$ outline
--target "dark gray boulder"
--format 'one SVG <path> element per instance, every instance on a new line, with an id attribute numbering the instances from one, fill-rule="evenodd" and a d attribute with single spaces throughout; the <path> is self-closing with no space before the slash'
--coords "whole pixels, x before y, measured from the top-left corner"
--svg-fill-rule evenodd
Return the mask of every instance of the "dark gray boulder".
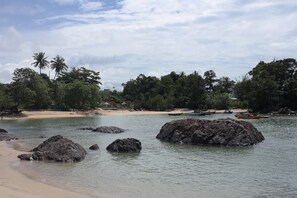
<path id="1" fill-rule="evenodd" d="M 58 162 L 77 162 L 82 160 L 85 158 L 86 152 L 84 148 L 78 144 L 60 135 L 59 135 L 51 137 L 32 150 L 33 154 L 24 154 L 17 156 L 22 160 L 41 160 L 39 161 L 48 160 Z"/>
<path id="2" fill-rule="evenodd" d="M 211 145 L 234 146 L 250 146 L 258 143 L 264 140 L 264 136 L 249 122 L 245 121 L 241 121 L 230 119 L 209 120 L 189 119 L 185 119 L 183 120 L 178 120 L 169 122 L 164 125 L 161 129 L 159 133 L 156 138 L 166 142 L 175 143 L 181 143 L 199 145 Z"/>
<path id="3" fill-rule="evenodd" d="M 124 132 L 125 130 L 118 127 L 110 126 L 100 126 L 102 127 L 98 127 L 92 130 L 94 132 L 99 132 L 104 133 L 115 134 Z"/>
<path id="4" fill-rule="evenodd" d="M 111 143 L 106 149 L 110 152 L 140 152 L 142 148 L 141 143 L 139 140 L 132 138 L 128 138 L 124 139 L 118 139 Z"/>
<path id="5" fill-rule="evenodd" d="M 4 129 L 0 128 L 0 133 L 9 133 Z"/>
<path id="6" fill-rule="evenodd" d="M 5 130 L 4 129 L 0 129 L 0 141 L 7 141 L 19 139 L 17 137 L 9 133 Z"/>
<path id="7" fill-rule="evenodd" d="M 93 145 L 88 148 L 91 150 L 98 150 L 99 148 L 100 147 L 96 144 Z"/>

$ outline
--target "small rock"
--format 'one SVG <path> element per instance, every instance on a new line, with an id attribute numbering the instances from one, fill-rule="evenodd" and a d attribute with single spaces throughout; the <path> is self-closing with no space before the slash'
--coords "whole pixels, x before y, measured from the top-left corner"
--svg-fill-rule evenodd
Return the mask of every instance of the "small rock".
<path id="1" fill-rule="evenodd" d="M 132 138 L 128 138 L 124 139 L 118 139 L 111 143 L 106 149 L 111 152 L 140 152 L 142 148 L 141 143 L 139 140 Z"/>
<path id="2" fill-rule="evenodd" d="M 97 128 L 96 128 L 91 131 L 95 132 L 99 132 L 104 133 L 115 134 L 124 132 L 125 130 L 118 127 L 110 126 L 102 126 Z"/>
<path id="3" fill-rule="evenodd" d="M 13 135 L 8 133 L 6 130 L 2 129 L 0 129 L 0 141 L 7 141 L 14 140 L 19 139 L 17 138 Z"/>
<path id="4" fill-rule="evenodd" d="M 90 127 L 85 127 L 81 128 L 76 129 L 78 130 L 94 130 L 94 128 Z"/>
<path id="5" fill-rule="evenodd" d="M 88 148 L 91 150 L 98 150 L 99 148 L 100 147 L 96 144 L 93 145 Z"/>
<path id="6" fill-rule="evenodd" d="M 0 128 L 0 133 L 9 133 L 4 129 Z"/>

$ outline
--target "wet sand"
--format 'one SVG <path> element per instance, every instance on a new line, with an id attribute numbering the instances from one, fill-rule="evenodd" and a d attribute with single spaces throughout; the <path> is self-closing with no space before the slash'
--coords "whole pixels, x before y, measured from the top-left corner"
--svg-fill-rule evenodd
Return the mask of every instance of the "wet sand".
<path id="1" fill-rule="evenodd" d="M 2 141 L 0 144 L 0 186 L 1 198 L 45 198 L 55 198 L 59 197 L 68 198 L 87 198 L 88 196 L 69 191 L 67 190 L 54 187 L 41 182 L 36 181 L 22 174 L 15 169 L 11 166 L 18 161 L 17 155 L 25 152 L 18 151 L 13 148 L 13 142 L 8 142 Z M 35 176 L 31 176 L 34 178 Z"/>

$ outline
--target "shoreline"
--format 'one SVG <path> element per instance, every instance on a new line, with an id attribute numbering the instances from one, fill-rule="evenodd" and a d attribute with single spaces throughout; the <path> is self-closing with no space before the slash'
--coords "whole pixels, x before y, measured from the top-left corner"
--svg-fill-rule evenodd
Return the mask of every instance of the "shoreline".
<path id="1" fill-rule="evenodd" d="M 171 113 L 185 113 L 185 114 L 193 112 L 193 110 L 185 109 L 177 109 L 170 111 L 146 111 L 148 110 L 142 111 L 120 110 L 96 109 L 98 110 L 82 111 L 54 111 L 50 110 L 38 111 L 24 111 L 22 112 L 22 116 L 16 117 L 4 117 L 3 120 L 16 120 L 33 119 L 37 119 L 58 118 L 75 118 L 90 117 L 96 116 L 125 115 L 167 115 Z M 246 111 L 246 109 L 231 109 L 234 113 Z M 222 113 L 225 111 L 223 110 L 215 110 L 211 109 L 207 111 L 209 111 L 218 113 Z"/>
<path id="2" fill-rule="evenodd" d="M 25 152 L 15 150 L 13 147 L 16 142 L 14 141 L 7 142 L 2 140 L 0 143 L 0 168 L 1 172 L 0 181 L 0 187 L 1 197 L 6 198 L 14 197 L 15 198 L 41 198 L 39 197 L 48 198 L 54 198 L 58 197 L 69 198 L 87 198 L 91 196 L 81 194 L 74 192 L 61 188 L 55 187 L 44 183 L 33 177 L 31 178 L 23 174 L 16 169 L 12 167 L 14 163 L 16 163 L 18 159 L 17 156 L 18 155 Z"/>

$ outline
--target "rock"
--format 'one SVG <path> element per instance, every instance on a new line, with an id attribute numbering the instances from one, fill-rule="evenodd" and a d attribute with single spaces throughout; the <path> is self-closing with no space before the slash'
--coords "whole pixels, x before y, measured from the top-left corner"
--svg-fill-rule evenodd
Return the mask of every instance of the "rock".
<path id="1" fill-rule="evenodd" d="M 264 140 L 262 133 L 257 130 L 250 122 L 243 121 L 239 121 L 231 119 L 208 120 L 190 119 L 186 119 L 182 120 L 178 120 L 169 122 L 164 125 L 161 129 L 159 133 L 156 138 L 166 142 L 175 143 L 181 143 L 199 145 L 211 145 L 234 146 L 250 146 L 258 143 Z"/>
<path id="2" fill-rule="evenodd" d="M 283 107 L 285 108 L 281 108 L 278 110 L 278 114 L 287 115 L 295 114 L 296 113 L 289 108 L 287 107 Z"/>
<path id="3" fill-rule="evenodd" d="M 18 156 L 19 159 L 24 160 L 30 161 L 33 160 L 32 154 L 22 154 Z"/>
<path id="4" fill-rule="evenodd" d="M 9 133 L 4 129 L 0 128 L 0 133 Z"/>
<path id="5" fill-rule="evenodd" d="M 44 135 L 40 135 L 39 138 L 43 138 L 42 139 L 47 137 Z"/>
<path id="6" fill-rule="evenodd" d="M 90 127 L 86 127 L 82 128 L 78 128 L 77 130 L 94 130 L 94 128 Z"/>
<path id="7" fill-rule="evenodd" d="M 96 144 L 93 145 L 88 148 L 91 150 L 98 150 L 99 148 L 100 147 Z"/>
<path id="8" fill-rule="evenodd" d="M 102 126 L 97 128 L 96 128 L 91 131 L 96 132 L 107 133 L 114 134 L 121 133 L 125 131 L 126 130 L 117 127 L 111 126 Z"/>
<path id="9" fill-rule="evenodd" d="M 7 141 L 14 140 L 19 139 L 14 136 L 15 135 L 10 134 L 5 130 L 0 128 L 0 141 Z"/>
<path id="10" fill-rule="evenodd" d="M 84 148 L 78 144 L 73 142 L 70 140 L 59 135 L 51 137 L 32 150 L 33 154 L 24 154 L 17 156 L 22 160 L 41 160 L 39 161 L 45 160 L 49 160 L 57 162 L 77 162 L 82 160 L 85 158 L 86 152 Z"/>
<path id="11" fill-rule="evenodd" d="M 111 143 L 106 149 L 111 152 L 140 152 L 142 148 L 141 143 L 139 140 L 132 138 L 128 138 L 124 139 L 118 139 Z"/>

